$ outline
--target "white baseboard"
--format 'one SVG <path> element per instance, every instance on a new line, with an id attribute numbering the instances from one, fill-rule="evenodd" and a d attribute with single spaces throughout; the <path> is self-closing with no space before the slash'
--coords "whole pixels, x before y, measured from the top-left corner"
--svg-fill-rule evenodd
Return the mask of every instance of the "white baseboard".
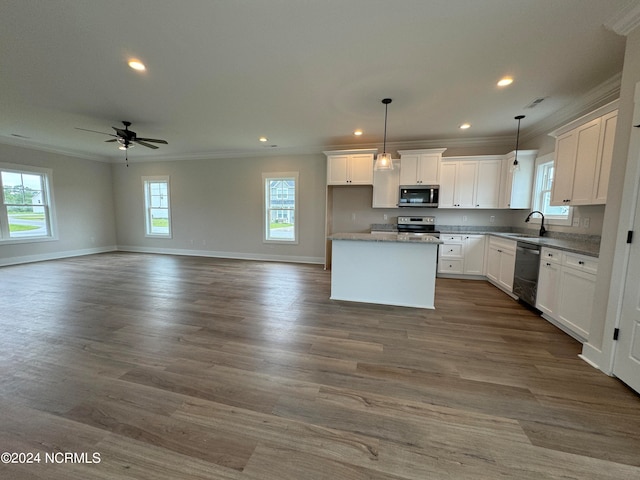
<path id="1" fill-rule="evenodd" d="M 609 368 L 605 367 L 606 363 L 607 363 L 604 357 L 604 352 L 598 349 L 589 343 L 584 343 L 582 352 L 579 356 L 580 358 L 593 367 L 597 369 L 610 376 L 613 376 L 613 372 Z"/>
<path id="2" fill-rule="evenodd" d="M 324 264 L 324 257 L 319 257 L 294 256 L 284 255 L 272 255 L 251 253 L 231 252 L 200 250 L 164 248 L 156 248 L 122 245 L 118 245 L 117 250 L 127 252 L 190 256 L 247 260 L 266 261 L 294 263 Z"/>
<path id="3" fill-rule="evenodd" d="M 108 246 L 106 247 L 102 247 L 83 249 L 42 254 L 29 255 L 14 257 L 0 258 L 0 266 L 7 266 L 51 260 L 81 256 L 102 253 L 117 251 L 117 246 Z"/>

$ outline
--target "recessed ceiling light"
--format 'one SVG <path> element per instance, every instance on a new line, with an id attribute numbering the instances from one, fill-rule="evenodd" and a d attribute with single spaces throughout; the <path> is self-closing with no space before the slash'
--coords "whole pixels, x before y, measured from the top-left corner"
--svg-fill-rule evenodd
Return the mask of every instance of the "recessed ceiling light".
<path id="1" fill-rule="evenodd" d="M 356 130 L 352 133 L 356 136 L 360 136 L 363 135 L 363 131 L 358 129 L 359 130 Z"/>
<path id="2" fill-rule="evenodd" d="M 465 129 L 469 129 L 471 126 L 472 125 L 468 123 L 464 123 L 460 125 L 459 128 L 464 130 Z"/>
<path id="3" fill-rule="evenodd" d="M 267 142 L 268 140 L 268 138 L 264 136 L 261 136 L 259 139 L 260 142 Z"/>
<path id="4" fill-rule="evenodd" d="M 501 87 L 507 86 L 513 83 L 513 78 L 509 77 L 504 77 L 498 81 L 497 85 Z"/>
<path id="5" fill-rule="evenodd" d="M 136 59 L 131 59 L 128 63 L 129 66 L 133 69 L 137 71 L 145 71 L 146 67 L 143 63 Z"/>

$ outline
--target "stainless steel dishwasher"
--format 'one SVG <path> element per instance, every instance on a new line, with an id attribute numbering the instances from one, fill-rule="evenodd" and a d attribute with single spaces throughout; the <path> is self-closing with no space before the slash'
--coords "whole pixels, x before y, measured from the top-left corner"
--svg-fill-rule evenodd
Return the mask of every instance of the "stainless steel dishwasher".
<path id="1" fill-rule="evenodd" d="M 540 247 L 534 244 L 518 241 L 517 244 L 515 266 L 513 288 L 513 293 L 522 301 L 535 308 L 536 299 L 540 256 Z"/>

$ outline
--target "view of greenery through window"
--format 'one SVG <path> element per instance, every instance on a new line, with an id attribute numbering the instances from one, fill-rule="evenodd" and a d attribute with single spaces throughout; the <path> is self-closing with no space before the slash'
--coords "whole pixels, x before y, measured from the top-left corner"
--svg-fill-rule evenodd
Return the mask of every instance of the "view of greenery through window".
<path id="1" fill-rule="evenodd" d="M 265 183 L 267 225 L 266 240 L 285 241 L 296 241 L 295 234 L 295 209 L 296 183 L 295 178 L 267 178 Z"/>
<path id="2" fill-rule="evenodd" d="M 153 180 L 149 179 L 144 181 L 145 191 L 145 203 L 147 215 L 146 221 L 147 235 L 167 236 L 171 235 L 169 207 L 169 185 L 168 180 Z"/>
<path id="3" fill-rule="evenodd" d="M 16 238 L 42 236 L 49 236 L 47 217 L 47 210 L 46 193 L 44 187 L 44 175 L 33 173 L 2 171 L 1 175 L 3 191 L 3 203 L 5 207 L 9 226 L 9 238 Z"/>

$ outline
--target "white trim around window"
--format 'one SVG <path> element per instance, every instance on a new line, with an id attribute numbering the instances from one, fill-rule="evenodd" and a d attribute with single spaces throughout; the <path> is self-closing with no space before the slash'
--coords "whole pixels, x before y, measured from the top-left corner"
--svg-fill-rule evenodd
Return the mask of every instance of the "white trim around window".
<path id="1" fill-rule="evenodd" d="M 170 197 L 170 176 L 142 176 L 144 199 L 145 237 L 152 238 L 161 238 L 168 239 L 172 238 L 171 204 Z"/>
<path id="2" fill-rule="evenodd" d="M 568 226 L 572 226 L 573 211 L 573 207 L 563 206 L 550 206 L 549 204 L 553 180 L 555 158 L 554 153 L 550 153 L 537 158 L 535 163 L 534 186 L 532 196 L 532 211 L 538 210 L 544 213 L 545 217 L 545 223 L 549 225 Z M 531 217 L 530 223 L 541 223 L 541 219 L 538 215 Z"/>
<path id="3" fill-rule="evenodd" d="M 262 173 L 263 196 L 262 235 L 264 243 L 288 244 L 298 244 L 299 233 L 298 206 L 299 191 L 298 172 L 279 172 L 275 173 Z"/>
<path id="4" fill-rule="evenodd" d="M 58 240 L 53 189 L 53 169 L 6 163 L 0 163 L 0 244 L 15 244 Z"/>

